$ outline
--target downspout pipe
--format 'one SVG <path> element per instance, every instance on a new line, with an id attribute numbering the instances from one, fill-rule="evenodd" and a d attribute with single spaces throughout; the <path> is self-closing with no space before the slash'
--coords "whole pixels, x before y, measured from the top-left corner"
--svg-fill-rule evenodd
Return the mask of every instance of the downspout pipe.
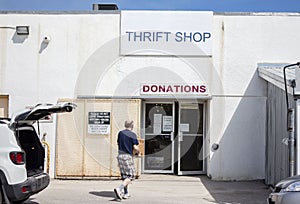
<path id="1" fill-rule="evenodd" d="M 290 106 L 288 96 L 287 84 L 286 77 L 286 69 L 291 67 L 296 66 L 300 67 L 300 62 L 296 62 L 298 63 L 288 65 L 283 68 L 284 76 L 285 92 L 286 96 L 287 114 L 287 128 L 289 140 L 289 176 L 294 176 L 295 174 L 295 124 L 294 120 L 295 114 L 295 110 L 291 107 Z"/>

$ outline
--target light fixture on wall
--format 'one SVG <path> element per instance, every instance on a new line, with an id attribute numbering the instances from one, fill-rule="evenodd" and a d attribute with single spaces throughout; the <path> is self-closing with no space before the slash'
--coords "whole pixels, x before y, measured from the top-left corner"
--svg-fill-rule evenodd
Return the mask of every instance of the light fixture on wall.
<path id="1" fill-rule="evenodd" d="M 17 35 L 29 35 L 29 26 L 16 26 L 16 31 Z"/>

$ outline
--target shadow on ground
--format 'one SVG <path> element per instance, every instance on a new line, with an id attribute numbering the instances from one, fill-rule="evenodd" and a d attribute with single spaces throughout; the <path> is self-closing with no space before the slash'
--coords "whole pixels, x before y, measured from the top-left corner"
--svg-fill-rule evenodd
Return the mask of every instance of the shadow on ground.
<path id="1" fill-rule="evenodd" d="M 112 191 L 92 191 L 88 193 L 90 193 L 90 194 L 101 197 L 111 198 L 113 199 L 109 201 L 120 201 L 115 197 L 115 193 Z"/>
<path id="2" fill-rule="evenodd" d="M 39 202 L 33 201 L 36 199 L 32 198 L 29 198 L 29 199 L 23 202 L 23 204 L 39 204 Z"/>
<path id="3" fill-rule="evenodd" d="M 263 180 L 249 181 L 237 181 L 233 182 L 229 181 L 213 181 L 209 179 L 209 178 L 205 176 L 200 176 L 200 180 L 211 195 L 214 199 L 216 203 L 221 204 L 229 204 L 227 203 L 234 204 L 266 204 L 268 196 L 271 191 L 264 183 Z"/>

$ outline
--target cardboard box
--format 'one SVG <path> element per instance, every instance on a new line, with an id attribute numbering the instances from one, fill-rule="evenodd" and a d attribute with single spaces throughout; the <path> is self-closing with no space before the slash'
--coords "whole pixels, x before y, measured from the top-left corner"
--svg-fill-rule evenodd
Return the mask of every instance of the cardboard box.
<path id="1" fill-rule="evenodd" d="M 140 153 L 138 156 L 144 156 L 145 155 L 145 151 L 144 148 L 145 150 L 144 145 L 144 139 L 140 139 L 139 137 L 138 142 L 139 140 L 139 145 L 138 145 Z M 133 154 L 136 155 L 136 151 L 134 150 L 133 149 Z"/>

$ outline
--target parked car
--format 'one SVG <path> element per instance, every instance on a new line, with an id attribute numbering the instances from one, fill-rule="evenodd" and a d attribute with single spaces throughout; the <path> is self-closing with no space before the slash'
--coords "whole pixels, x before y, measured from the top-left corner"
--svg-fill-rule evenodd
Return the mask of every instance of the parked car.
<path id="1" fill-rule="evenodd" d="M 291 177 L 290 177 L 281 181 L 277 184 L 276 185 L 274 190 L 269 196 L 268 200 L 268 204 L 299 204 L 300 202 L 300 175 L 295 176 Z"/>
<path id="2" fill-rule="evenodd" d="M 0 204 L 4 203 L 8 204 L 13 203 L 19 203 L 27 200 L 30 196 L 39 192 L 44 189 L 49 185 L 50 179 L 48 174 L 44 172 L 45 150 L 41 143 L 38 135 L 33 124 L 37 121 L 45 118 L 54 113 L 70 112 L 75 108 L 75 104 L 69 103 L 62 103 L 54 105 L 46 104 L 41 104 L 36 106 L 32 109 L 26 109 L 13 115 L 13 118 L 4 118 L 0 119 Z"/>

